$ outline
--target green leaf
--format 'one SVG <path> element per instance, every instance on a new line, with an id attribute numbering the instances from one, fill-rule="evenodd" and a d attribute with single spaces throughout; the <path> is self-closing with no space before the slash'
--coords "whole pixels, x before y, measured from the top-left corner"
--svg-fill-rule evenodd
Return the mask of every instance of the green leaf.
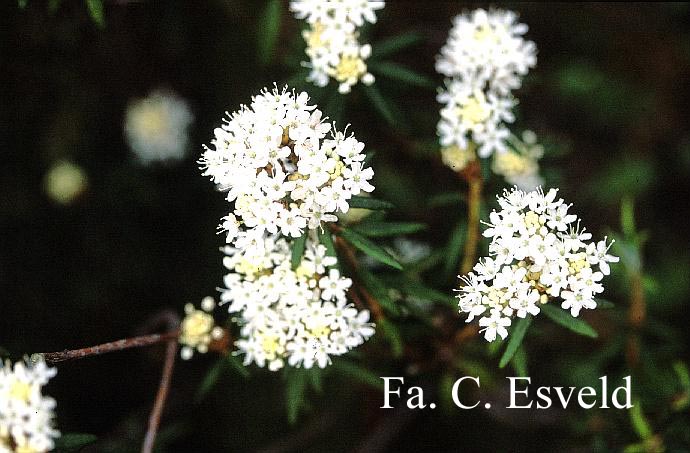
<path id="1" fill-rule="evenodd" d="M 214 364 L 206 375 L 200 386 L 197 391 L 194 399 L 197 403 L 203 400 L 217 382 L 221 375 L 225 366 L 223 357 Z"/>
<path id="2" fill-rule="evenodd" d="M 443 193 L 432 196 L 428 201 L 428 205 L 432 207 L 438 207 L 455 206 L 460 204 L 464 200 L 464 196 L 459 192 L 446 192 L 448 193 Z"/>
<path id="3" fill-rule="evenodd" d="M 332 366 L 337 372 L 343 375 L 354 379 L 361 383 L 378 390 L 383 390 L 383 383 L 379 376 L 357 364 L 346 360 L 334 360 Z"/>
<path id="4" fill-rule="evenodd" d="M 352 230 L 343 227 L 340 231 L 341 238 L 343 238 L 355 247 L 371 257 L 384 264 L 386 264 L 398 270 L 403 270 L 403 266 L 390 254 L 380 246 L 358 233 Z"/>
<path id="5" fill-rule="evenodd" d="M 299 413 L 303 406 L 304 402 L 304 398 L 306 391 L 306 374 L 297 369 L 287 373 L 286 396 L 286 402 L 288 422 L 293 425 L 297 420 Z"/>
<path id="6" fill-rule="evenodd" d="M 260 64 L 263 66 L 268 66 L 274 58 L 275 48 L 279 34 L 281 17 L 281 4 L 280 0 L 269 0 L 258 22 L 258 34 L 259 39 L 257 52 Z"/>
<path id="7" fill-rule="evenodd" d="M 391 62 L 371 62 L 369 68 L 373 73 L 410 85 L 431 89 L 435 89 L 436 85 L 433 81 L 424 75 L 418 73 L 404 66 Z"/>
<path id="8" fill-rule="evenodd" d="M 396 206 L 389 202 L 369 197 L 361 196 L 352 196 L 348 201 L 350 208 L 358 208 L 374 210 L 383 210 L 394 209 Z"/>
<path id="9" fill-rule="evenodd" d="M 610 309 L 615 308 L 615 304 L 612 302 L 608 300 L 602 299 L 597 298 L 595 301 L 598 309 Z"/>
<path id="10" fill-rule="evenodd" d="M 229 353 L 224 357 L 217 360 L 206 375 L 197 391 L 194 399 L 198 403 L 204 399 L 215 385 L 224 372 L 232 370 L 236 371 L 241 376 L 245 379 L 249 377 L 249 372 L 246 367 L 242 365 L 236 357 Z"/>
<path id="11" fill-rule="evenodd" d="M 390 126 L 398 126 L 393 108 L 383 96 L 379 90 L 375 85 L 363 85 L 364 92 L 371 102 L 374 107 Z"/>
<path id="12" fill-rule="evenodd" d="M 581 319 L 571 316 L 570 313 L 560 308 L 547 304 L 540 305 L 540 310 L 553 321 L 570 330 L 576 333 L 593 338 L 598 337 L 598 334 L 588 323 Z"/>
<path id="13" fill-rule="evenodd" d="M 69 433 L 63 434 L 55 441 L 55 452 L 76 452 L 84 447 L 97 441 L 97 436 L 91 434 L 79 433 Z"/>
<path id="14" fill-rule="evenodd" d="M 359 267 L 358 272 L 359 276 L 365 286 L 385 311 L 394 316 L 398 316 L 400 312 L 396 304 L 390 296 L 389 296 L 387 287 L 374 275 L 365 269 Z"/>
<path id="15" fill-rule="evenodd" d="M 326 256 L 337 257 L 337 254 L 333 240 L 332 233 L 327 229 L 321 230 L 321 228 L 317 229 L 319 239 L 319 243 L 325 246 L 327 250 Z M 342 270 L 338 261 L 333 267 L 339 270 Z"/>
<path id="16" fill-rule="evenodd" d="M 294 239 L 292 244 L 291 265 L 294 271 L 300 264 L 304 255 L 305 248 L 308 232 L 306 229 L 305 232 L 298 238 Z"/>
<path id="17" fill-rule="evenodd" d="M 400 283 L 400 290 L 407 295 L 443 304 L 455 309 L 457 308 L 458 300 L 456 297 L 428 287 L 419 282 L 407 279 Z"/>
<path id="18" fill-rule="evenodd" d="M 464 221 L 460 221 L 456 226 L 451 235 L 446 250 L 446 257 L 444 265 L 444 275 L 449 277 L 457 275 L 458 269 L 458 265 L 462 251 L 462 245 L 465 239 L 465 225 Z"/>
<path id="19" fill-rule="evenodd" d="M 523 344 L 517 350 L 514 355 L 511 363 L 515 371 L 517 376 L 529 376 L 527 368 L 527 354 Z"/>
<path id="20" fill-rule="evenodd" d="M 236 356 L 231 353 L 225 355 L 225 360 L 228 365 L 242 377 L 246 379 L 250 377 L 250 373 L 248 369 Z"/>
<path id="21" fill-rule="evenodd" d="M 634 203 L 631 197 L 624 196 L 621 203 L 621 226 L 624 236 L 629 240 L 634 239 L 636 235 L 636 231 L 634 215 Z"/>
<path id="22" fill-rule="evenodd" d="M 18 7 L 21 9 L 27 8 L 26 7 L 28 3 L 28 0 L 18 0 Z"/>
<path id="23" fill-rule="evenodd" d="M 641 440 L 646 440 L 650 438 L 654 435 L 653 431 L 642 411 L 642 409 L 639 400 L 634 402 L 633 407 L 629 411 L 630 418 L 632 426 L 635 431 Z"/>
<path id="24" fill-rule="evenodd" d="M 105 28 L 105 21 L 103 4 L 102 0 L 86 0 L 87 9 L 91 18 L 94 22 L 99 28 Z"/>
<path id="25" fill-rule="evenodd" d="M 504 368 L 514 356 L 522 342 L 529 326 L 530 326 L 532 319 L 529 315 L 524 318 L 518 318 L 510 333 L 508 343 L 505 351 L 499 362 L 499 368 Z"/>
<path id="26" fill-rule="evenodd" d="M 318 393 L 322 393 L 323 389 L 322 384 L 322 376 L 323 370 L 318 367 L 312 367 L 312 368 L 305 370 L 307 377 L 312 388 Z"/>
<path id="27" fill-rule="evenodd" d="M 366 222 L 353 227 L 355 231 L 369 237 L 384 237 L 415 233 L 425 229 L 426 225 L 420 223 L 404 222 Z"/>
<path id="28" fill-rule="evenodd" d="M 686 391 L 690 390 L 690 373 L 687 367 L 684 362 L 680 361 L 676 361 L 672 365 L 682 389 Z"/>
<path id="29" fill-rule="evenodd" d="M 397 358 L 401 357 L 404 349 L 402 338 L 399 331 L 396 326 L 386 319 L 380 319 L 377 323 L 377 327 L 379 330 L 388 341 L 391 347 L 393 357 Z"/>
<path id="30" fill-rule="evenodd" d="M 48 10 L 51 15 L 56 13 L 61 3 L 61 0 L 49 0 L 48 5 Z"/>
<path id="31" fill-rule="evenodd" d="M 414 32 L 411 32 L 400 35 L 391 37 L 378 42 L 372 46 L 372 53 L 370 57 L 372 60 L 391 55 L 413 45 L 417 44 L 423 40 L 423 36 L 418 33 Z"/>

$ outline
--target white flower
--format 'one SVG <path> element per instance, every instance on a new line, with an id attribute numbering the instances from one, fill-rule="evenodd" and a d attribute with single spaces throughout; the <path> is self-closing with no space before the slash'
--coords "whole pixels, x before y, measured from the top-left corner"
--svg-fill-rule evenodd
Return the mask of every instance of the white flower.
<path id="1" fill-rule="evenodd" d="M 140 162 L 144 164 L 149 164 L 156 161 L 169 161 L 178 160 L 184 157 L 189 144 L 188 130 L 194 119 L 187 102 L 172 92 L 156 90 L 147 97 L 130 103 L 125 114 L 125 134 L 131 148 Z"/>
<path id="2" fill-rule="evenodd" d="M 306 53 L 310 58 L 310 62 L 302 64 L 312 69 L 307 78 L 318 86 L 327 86 L 330 77 L 339 83 L 338 91 L 342 94 L 350 92 L 352 86 L 360 81 L 370 86 L 374 81 L 374 76 L 368 72 L 365 60 L 371 55 L 371 46 L 367 44 L 360 45 L 357 27 L 361 27 L 365 22 L 376 23 L 375 11 L 384 7 L 385 1 L 349 0 L 323 1 L 319 0 L 296 0 L 290 2 L 290 8 L 298 19 L 305 19 L 310 27 L 302 33 L 307 44 Z"/>
<path id="3" fill-rule="evenodd" d="M 329 364 L 331 355 L 340 355 L 361 344 L 374 334 L 373 324 L 369 323 L 369 314 L 367 310 L 359 311 L 347 302 L 346 294 L 352 284 L 352 280 L 342 276 L 336 268 L 337 258 L 327 255 L 326 247 L 316 242 L 318 235 L 312 230 L 307 237 L 304 256 L 296 269 L 292 268 L 292 251 L 286 239 L 270 236 L 264 237 L 259 245 L 251 249 L 252 254 L 227 246 L 224 264 L 231 272 L 225 277 L 227 289 L 222 290 L 221 303 L 229 303 L 228 311 L 237 314 L 237 321 L 241 328 L 241 337 L 236 343 L 239 353 L 244 354 L 244 364 L 256 363 L 260 367 L 267 366 L 271 370 L 281 369 L 286 363 L 290 366 L 310 368 L 315 365 L 323 368 Z"/>
<path id="4" fill-rule="evenodd" d="M 53 428 L 54 418 L 55 400 L 41 393 L 42 388 L 56 373 L 56 369 L 48 367 L 43 360 L 39 360 L 34 363 L 24 362 L 16 362 L 13 367 L 10 362 L 0 363 L 0 451 L 21 453 L 28 452 L 46 452 L 54 449 L 54 439 L 60 436 L 59 432 Z"/>
<path id="5" fill-rule="evenodd" d="M 185 317 L 182 321 L 180 327 L 179 343 L 182 345 L 181 352 L 181 356 L 185 361 L 192 357 L 195 350 L 201 353 L 206 353 L 212 340 L 218 340 L 224 336 L 224 332 L 222 328 L 216 325 L 212 313 L 215 303 L 212 297 L 207 297 L 202 300 L 201 305 L 202 310 L 196 310 L 192 304 L 185 304 Z"/>
<path id="6" fill-rule="evenodd" d="M 523 36 L 529 28 L 524 24 L 517 23 L 517 15 L 510 11 L 476 9 L 472 13 L 458 15 L 453 20 L 453 27 L 437 61 L 436 68 L 438 72 L 448 77 L 459 78 L 477 81 L 482 85 L 486 84 L 493 91 L 504 95 L 521 86 L 521 78 L 536 64 L 536 47 L 533 42 L 524 40 Z"/>
<path id="7" fill-rule="evenodd" d="M 523 77 L 536 63 L 536 47 L 533 42 L 524 40 L 522 36 L 527 30 L 527 25 L 517 23 L 517 15 L 511 11 L 477 9 L 471 13 L 455 16 L 447 43 L 442 48 L 436 64 L 437 71 L 446 76 L 445 87 L 436 98 L 443 104 L 437 129 L 441 146 L 448 150 L 456 147 L 469 155 L 458 161 L 444 155 L 444 162 L 456 171 L 461 170 L 476 152 L 481 157 L 495 156 L 493 170 L 505 176 L 508 182 L 526 189 L 533 189 L 541 183 L 538 173 L 537 157 L 524 151 L 530 147 L 537 148 L 530 140 L 529 147 L 523 143 L 514 150 L 509 147 L 510 142 L 520 141 L 510 134 L 505 124 L 514 122 L 513 108 L 518 101 L 512 96 L 512 90 L 519 88 Z"/>
<path id="8" fill-rule="evenodd" d="M 484 332 L 484 336 L 486 340 L 492 342 L 497 338 L 497 333 L 504 340 L 508 334 L 506 327 L 510 326 L 511 322 L 510 318 L 501 316 L 501 312 L 496 309 L 492 309 L 489 317 L 484 317 L 479 320 L 479 324 L 482 328 L 480 332 Z"/>
<path id="9" fill-rule="evenodd" d="M 557 189 L 552 189 L 545 193 L 540 189 L 528 193 L 514 188 L 497 199 L 502 210 L 492 212 L 483 235 L 491 240 L 489 247 L 490 257 L 481 259 L 472 272 L 462 278 L 464 284 L 458 296 L 460 311 L 468 314 L 467 323 L 480 316 L 479 325 L 484 327 L 485 338 L 491 342 L 497 335 L 506 338 L 505 320 L 515 316 L 523 318 L 529 315 L 535 316 L 540 313 L 540 304 L 548 303 L 553 299 L 559 299 L 562 307 L 570 310 L 571 316 L 578 316 L 582 308 L 591 309 L 596 308 L 595 295 L 603 292 L 604 288 L 600 282 L 609 271 L 608 262 L 617 262 L 619 258 L 608 254 L 609 245 L 606 240 L 596 243 L 587 243 L 591 235 L 580 228 L 577 216 L 568 212 L 570 207 L 561 199 L 557 199 Z"/>
<path id="10" fill-rule="evenodd" d="M 264 90 L 252 99 L 251 105 L 229 115 L 224 124 L 215 130 L 215 137 L 210 147 L 206 148 L 200 161 L 205 174 L 223 190 L 227 190 L 227 200 L 234 203 L 234 210 L 222 220 L 221 230 L 226 231 L 228 243 L 239 249 L 253 248 L 262 236 L 279 232 L 285 236 L 300 237 L 306 229 L 315 229 L 323 222 L 336 221 L 336 212 L 345 213 L 349 208 L 348 201 L 352 195 L 374 190 L 369 181 L 373 176 L 373 170 L 363 164 L 365 146 L 352 135 L 335 131 L 335 125 L 322 122 L 322 114 L 309 101 L 307 93 L 297 93 L 283 89 Z"/>

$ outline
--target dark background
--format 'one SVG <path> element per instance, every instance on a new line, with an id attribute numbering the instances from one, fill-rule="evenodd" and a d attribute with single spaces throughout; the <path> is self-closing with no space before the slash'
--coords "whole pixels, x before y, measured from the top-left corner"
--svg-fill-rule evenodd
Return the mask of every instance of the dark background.
<path id="1" fill-rule="evenodd" d="M 7 0 L 0 8 L 0 347 L 15 359 L 27 353 L 79 347 L 132 335 L 162 308 L 177 309 L 215 294 L 223 273 L 216 226 L 229 207 L 194 163 L 226 110 L 234 111 L 261 88 L 293 77 L 303 59 L 300 25 L 282 2 L 277 44 L 266 65 L 257 57 L 265 2 L 241 1 L 106 2 L 103 28 L 93 21 L 82 1 L 62 1 L 53 12 L 49 3 L 30 0 L 24 9 Z M 690 9 L 687 4 L 558 4 L 522 3 L 503 5 L 518 12 L 539 50 L 537 64 L 516 94 L 520 102 L 515 130 L 534 129 L 547 148 L 542 165 L 548 186 L 556 185 L 595 238 L 620 231 L 619 213 L 622 198 L 634 200 L 637 225 L 649 235 L 641 250 L 649 318 L 659 333 L 646 335 L 642 359 L 651 369 L 636 380 L 652 426 L 671 450 L 688 448 L 687 409 L 676 414 L 664 409 L 677 390 L 669 364 L 687 358 L 689 265 L 687 222 L 690 211 L 690 130 L 689 117 Z M 280 376 L 252 367 L 250 380 L 230 371 L 222 375 L 207 398 L 195 403 L 195 394 L 215 358 L 210 355 L 177 364 L 160 440 L 162 451 L 250 451 L 264 447 L 318 451 L 348 450 L 360 445 L 409 451 L 467 450 L 617 450 L 638 440 L 625 412 L 441 411 L 409 414 L 379 410 L 381 394 L 344 377 L 331 376 L 322 395 L 309 394 L 309 409 L 291 427 L 285 418 L 284 383 Z M 378 152 L 373 162 L 378 197 L 392 200 L 399 208 L 391 217 L 426 222 L 430 229 L 416 237 L 441 250 L 463 210 L 462 206 L 428 207 L 432 195 L 466 189 L 436 156 L 435 129 L 439 107 L 433 90 L 406 86 L 379 76 L 376 85 L 401 116 L 397 127 L 387 123 L 356 86 L 339 108 L 359 140 Z M 47 391 L 58 400 L 58 428 L 63 432 L 90 432 L 101 438 L 92 451 L 137 451 L 160 374 L 162 349 L 111 354 L 62 365 Z M 603 334 L 596 342 L 554 330 L 555 339 L 540 338 L 528 344 L 532 376 L 552 385 L 567 384 L 560 377 L 601 372 L 625 373 L 621 349 L 605 349 L 626 334 L 613 320 L 626 316 L 629 280 L 619 266 L 604 295 L 618 306 L 611 315 L 594 313 L 587 319 Z M 196 118 L 187 159 L 175 164 L 144 167 L 135 162 L 124 138 L 122 122 L 127 103 L 159 87 L 171 88 L 190 102 Z M 424 41 L 389 58 L 441 83 L 433 68 L 434 58 L 447 36 L 452 16 L 474 5 L 455 2 L 390 1 L 368 33 L 370 43 L 414 30 Z M 87 171 L 89 189 L 70 206 L 55 204 L 44 193 L 42 180 L 57 159 L 71 159 Z M 372 361 L 369 366 L 376 375 L 398 376 L 407 371 L 404 363 Z M 598 353 L 611 350 L 597 370 L 582 369 Z M 367 437 L 388 421 L 389 440 Z M 511 371 L 499 371 L 494 358 L 485 367 L 497 379 Z M 434 388 L 439 377 L 431 373 L 418 379 Z M 497 193 L 503 182 L 493 177 L 486 193 Z M 442 281 L 436 286 L 448 292 L 454 282 Z"/>

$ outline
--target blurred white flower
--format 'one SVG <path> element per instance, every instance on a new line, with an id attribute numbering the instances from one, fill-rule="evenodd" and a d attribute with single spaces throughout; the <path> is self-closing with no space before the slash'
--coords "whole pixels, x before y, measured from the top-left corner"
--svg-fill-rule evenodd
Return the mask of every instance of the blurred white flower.
<path id="1" fill-rule="evenodd" d="M 145 98 L 136 100 L 130 103 L 125 114 L 124 127 L 127 140 L 129 145 L 139 161 L 145 165 L 158 161 L 168 162 L 183 159 L 189 145 L 189 127 L 194 122 L 194 117 L 186 100 L 169 91 L 155 90 Z"/>
<path id="2" fill-rule="evenodd" d="M 0 453 L 40 453 L 49 451 L 54 448 L 54 439 L 60 436 L 59 432 L 53 428 L 55 400 L 41 393 L 42 388 L 56 373 L 56 369 L 48 367 L 43 360 L 39 360 L 35 363 L 18 362 L 13 365 L 8 361 L 4 363 L 0 362 Z"/>
<path id="3" fill-rule="evenodd" d="M 531 191 L 542 185 L 544 181 L 540 174 L 540 169 L 538 161 L 543 155 L 544 150 L 542 146 L 536 143 L 536 135 L 531 131 L 527 130 L 523 132 L 521 140 L 514 136 L 509 137 L 509 147 L 504 153 L 497 153 L 493 156 L 492 171 L 497 174 L 502 175 L 508 183 L 526 191 Z"/>
<path id="4" fill-rule="evenodd" d="M 494 341 L 498 335 L 505 339 L 512 318 L 539 314 L 541 305 L 556 300 L 576 318 L 582 309 L 596 309 L 595 295 L 603 292 L 604 288 L 599 282 L 610 272 L 608 262 L 618 262 L 619 258 L 608 254 L 610 243 L 605 239 L 597 243 L 587 242 L 592 236 L 580 228 L 578 216 L 568 213 L 570 206 L 561 199 L 556 199 L 557 189 L 552 189 L 545 193 L 540 189 L 528 193 L 515 188 L 498 198 L 501 210 L 492 212 L 484 236 L 491 239 L 489 250 L 490 256 L 480 260 L 472 272 L 462 278 L 464 285 L 460 290 L 459 299 L 460 312 L 468 314 L 467 323 L 478 316 L 486 341 Z"/>
<path id="5" fill-rule="evenodd" d="M 80 166 L 68 161 L 58 161 L 49 169 L 44 178 L 44 188 L 47 195 L 53 200 L 61 204 L 70 204 L 80 195 L 84 192 L 88 184 L 88 178 L 85 172 Z"/>

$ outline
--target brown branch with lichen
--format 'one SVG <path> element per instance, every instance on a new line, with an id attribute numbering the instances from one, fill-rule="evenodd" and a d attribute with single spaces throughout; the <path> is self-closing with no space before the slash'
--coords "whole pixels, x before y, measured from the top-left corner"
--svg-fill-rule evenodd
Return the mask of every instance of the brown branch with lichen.
<path id="1" fill-rule="evenodd" d="M 177 338 L 179 335 L 179 329 L 175 329 L 165 333 L 145 335 L 122 339 L 115 341 L 102 344 L 79 349 L 44 353 L 39 354 L 44 358 L 47 363 L 57 363 L 71 360 L 75 360 L 117 351 L 138 347 L 143 347 L 167 342 Z"/>

